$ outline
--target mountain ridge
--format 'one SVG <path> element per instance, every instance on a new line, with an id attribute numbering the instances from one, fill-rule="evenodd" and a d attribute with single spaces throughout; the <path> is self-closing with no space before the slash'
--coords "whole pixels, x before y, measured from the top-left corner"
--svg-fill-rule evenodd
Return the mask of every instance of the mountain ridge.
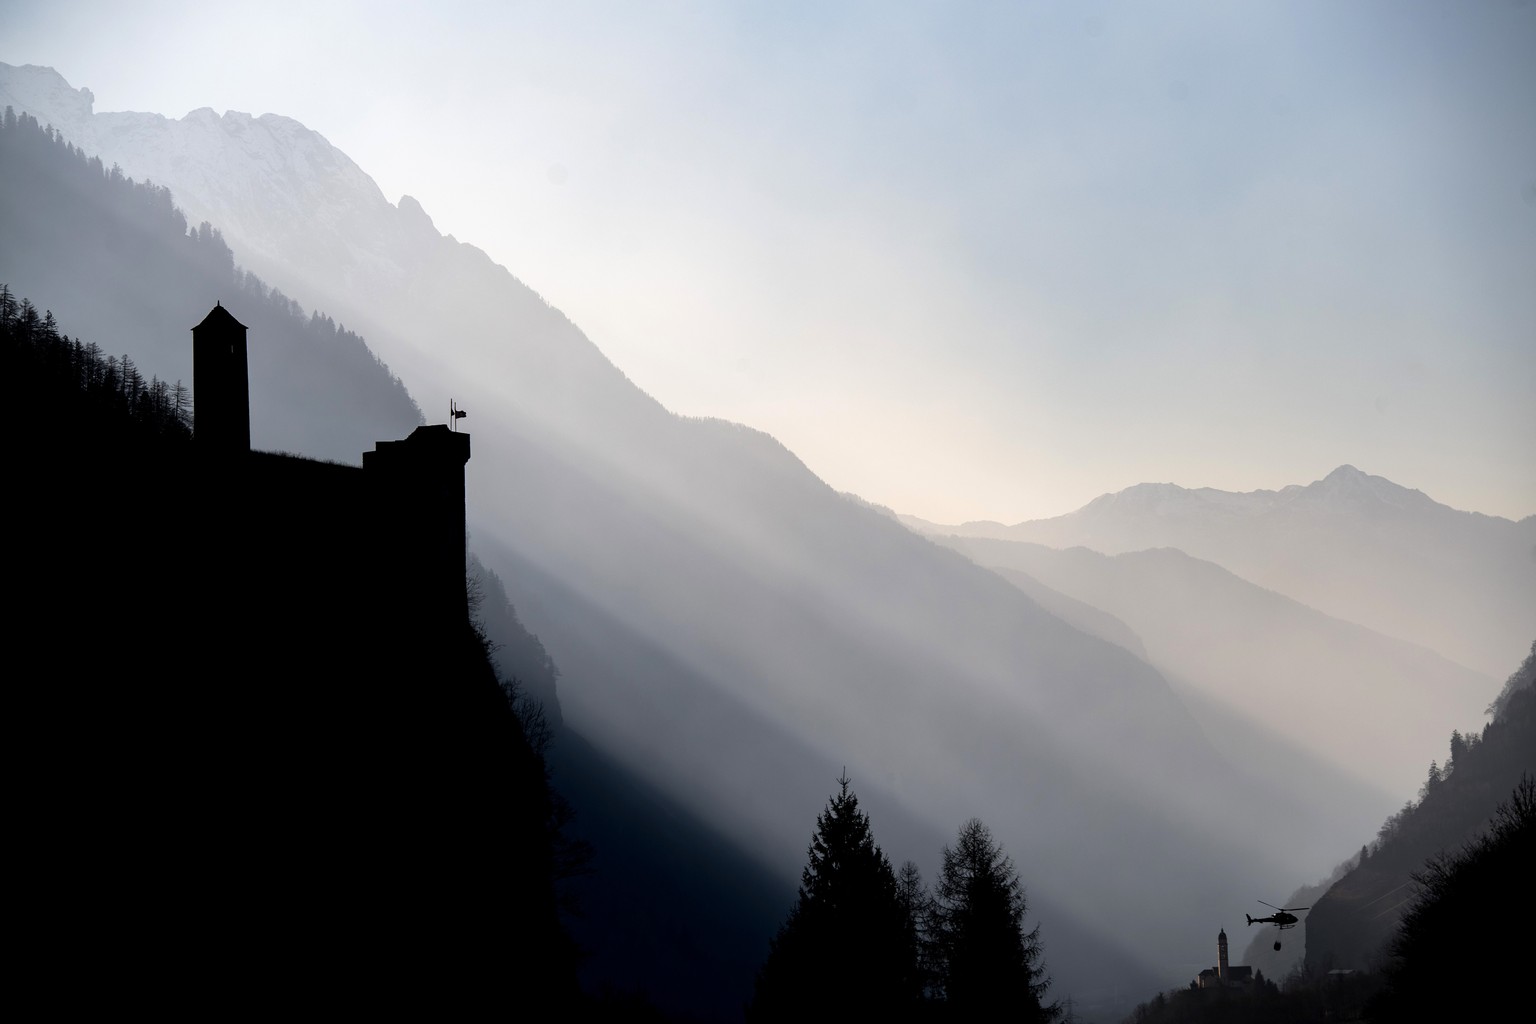
<path id="1" fill-rule="evenodd" d="M 1365 473 L 1346 462 L 1310 484 L 1288 484 L 1277 490 L 1262 488 L 1246 492 L 1228 491 L 1210 487 L 1188 487 L 1170 482 L 1144 482 L 1098 496 L 1076 510 L 1051 517 L 1007 523 L 994 520 L 969 520 L 956 524 L 944 524 L 905 514 L 896 517 L 923 532 L 959 531 L 964 535 L 982 535 L 981 530 L 992 529 L 1007 531 L 1061 521 L 1125 505 L 1141 508 L 1152 505 L 1155 499 L 1195 499 L 1213 509 L 1248 511 L 1255 514 L 1271 509 L 1283 499 L 1293 500 L 1304 495 L 1358 493 L 1362 488 L 1387 504 L 1402 507 L 1438 507 L 1455 513 L 1517 525 L 1536 520 L 1536 513 L 1517 520 L 1473 510 L 1461 510 L 1437 501 L 1416 488 L 1410 488 L 1383 477 Z M 1390 501 L 1390 496 L 1405 495 L 1402 501 Z"/>
<path id="2" fill-rule="evenodd" d="M 900 520 L 920 533 L 1030 542 L 1060 549 L 1083 547 L 1109 555 L 1173 547 L 1325 613 L 1434 650 L 1441 656 L 1493 677 L 1524 648 L 1529 622 L 1536 621 L 1536 575 L 1527 567 L 1536 556 L 1536 515 L 1518 521 L 1450 508 L 1419 491 L 1345 465 L 1309 484 L 1242 493 L 1164 484 L 1141 484 L 1098 497 L 1073 513 L 1009 526 L 985 521 L 946 526 L 903 515 Z"/>
<path id="3" fill-rule="evenodd" d="M 279 287 L 306 308 L 322 308 L 369 339 L 370 347 L 410 383 L 413 395 L 424 409 L 446 408 L 451 397 L 463 391 L 462 381 L 444 373 L 436 347 L 420 340 L 431 334 L 455 334 L 464 338 L 492 338 L 505 332 L 505 319 L 480 317 L 463 296 L 494 285 L 520 320 L 545 319 L 537 330 L 527 331 L 517 349 L 481 347 L 480 357 L 503 362 L 493 378 L 555 373 L 544 388 L 518 391 L 519 402 L 537 404 L 540 417 L 558 421 L 571 409 L 571 394 L 549 385 L 579 377 L 583 387 L 601 389 L 598 399 L 635 420 L 653 419 L 664 410 L 607 359 L 567 317 L 477 247 L 438 232 L 421 204 L 410 196 L 391 204 L 370 176 L 321 134 L 286 116 L 200 108 L 179 119 L 141 112 L 93 113 L 94 97 L 88 89 L 75 89 L 53 68 L 0 64 L 0 104 L 27 110 L 66 134 L 76 145 L 135 176 L 169 188 L 192 224 L 206 219 L 219 227 L 247 269 Z M 442 319 L 422 321 L 418 308 L 432 304 Z M 582 425 L 565 415 L 562 429 L 578 433 Z"/>

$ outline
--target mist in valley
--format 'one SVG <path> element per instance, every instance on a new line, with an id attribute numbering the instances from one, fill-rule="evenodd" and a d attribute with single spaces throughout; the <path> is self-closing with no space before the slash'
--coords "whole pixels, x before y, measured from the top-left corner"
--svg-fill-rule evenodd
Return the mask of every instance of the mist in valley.
<path id="1" fill-rule="evenodd" d="M 193 379 L 188 331 L 218 301 L 250 327 L 252 447 L 356 465 L 367 448 L 466 409 L 465 510 L 481 618 L 499 673 L 542 702 L 548 773 L 586 860 L 561 881 L 586 992 L 631 998 L 677 1018 L 738 1019 L 792 907 L 817 821 L 846 778 L 892 866 L 911 860 L 932 892 L 964 824 L 979 818 L 1018 871 L 1054 998 L 1080 1019 L 1112 1020 L 1213 965 L 1217 930 L 1275 982 L 1311 955 L 1305 926 L 1248 943 L 1243 917 L 1320 898 L 1373 848 L 1414 833 L 1405 801 L 1474 830 L 1533 764 L 1493 706 L 1536 638 L 1536 333 L 1536 138 L 1520 116 L 1536 10 L 1522 5 L 1276 5 L 1247 9 L 984 9 L 951 19 L 904 5 L 639 12 L 601 3 L 548 11 L 449 5 L 437 14 L 336 4 L 311 17 L 281 6 L 77 12 L 17 4 L 0 51 L 0 109 L 8 108 L 0 202 L 0 281 L 73 335 L 168 381 Z M 1476 796 L 1476 814 L 1441 812 L 1440 767 Z M 1452 734 L 1485 737 L 1454 756 Z"/>

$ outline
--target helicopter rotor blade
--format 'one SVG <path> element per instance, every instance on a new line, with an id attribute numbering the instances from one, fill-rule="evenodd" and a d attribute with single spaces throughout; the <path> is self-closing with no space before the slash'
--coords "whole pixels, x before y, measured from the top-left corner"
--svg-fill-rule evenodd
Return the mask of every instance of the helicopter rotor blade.
<path id="1" fill-rule="evenodd" d="M 1284 909 L 1268 903 L 1266 901 L 1258 900 L 1262 905 L 1269 907 L 1278 911 Z"/>

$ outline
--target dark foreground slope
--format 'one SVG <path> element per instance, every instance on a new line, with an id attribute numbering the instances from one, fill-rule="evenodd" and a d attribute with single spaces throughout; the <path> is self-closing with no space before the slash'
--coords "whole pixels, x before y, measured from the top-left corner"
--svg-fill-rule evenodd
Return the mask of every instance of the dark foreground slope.
<path id="1" fill-rule="evenodd" d="M 1511 1012 L 1510 994 L 1496 986 L 1465 986 L 1459 982 L 1467 977 L 1518 978 L 1529 962 L 1528 952 L 1505 931 L 1500 942 L 1498 922 L 1512 919 L 1527 920 L 1536 907 L 1530 876 L 1536 860 L 1536 776 L 1525 774 L 1476 839 L 1436 857 L 1414 876 L 1418 891 L 1392 946 L 1392 958 L 1386 970 L 1387 987 L 1370 1010 L 1372 1018 L 1379 1021 L 1481 1019 L 1496 1019 Z"/>
<path id="2" fill-rule="evenodd" d="M 266 454 L 212 460 L 199 453 L 174 421 L 147 430 L 105 390 L 82 388 L 68 362 L 42 352 L 6 324 L 4 375 L 24 424 L 64 408 L 56 426 L 13 441 L 5 491 L 14 496 L 4 584 L 8 743 L 17 781 L 12 809 L 13 929 L 26 940 L 18 979 L 60 1008 L 101 1005 L 212 1010 L 254 1006 L 480 1006 L 537 1009 L 565 1004 L 573 994 L 573 963 L 554 916 L 543 770 L 510 711 L 459 600 L 419 588 L 412 541 L 358 469 Z"/>

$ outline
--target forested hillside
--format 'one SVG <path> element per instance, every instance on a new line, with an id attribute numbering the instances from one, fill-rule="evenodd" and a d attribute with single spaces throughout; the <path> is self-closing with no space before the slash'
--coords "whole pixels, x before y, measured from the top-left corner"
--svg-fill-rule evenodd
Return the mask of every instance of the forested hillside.
<path id="1" fill-rule="evenodd" d="M 1524 774 L 1536 775 L 1536 688 L 1529 682 L 1536 673 L 1536 646 L 1514 674 L 1498 706 L 1500 712 L 1477 733 L 1452 732 L 1446 759 L 1430 763 L 1419 797 L 1409 801 L 1383 824 L 1362 861 L 1313 906 L 1307 920 L 1307 962 L 1309 970 L 1379 968 L 1388 951 L 1387 947 L 1416 891 L 1412 876 L 1432 858 L 1457 849 L 1483 832 L 1500 802 L 1508 799 Z"/>

